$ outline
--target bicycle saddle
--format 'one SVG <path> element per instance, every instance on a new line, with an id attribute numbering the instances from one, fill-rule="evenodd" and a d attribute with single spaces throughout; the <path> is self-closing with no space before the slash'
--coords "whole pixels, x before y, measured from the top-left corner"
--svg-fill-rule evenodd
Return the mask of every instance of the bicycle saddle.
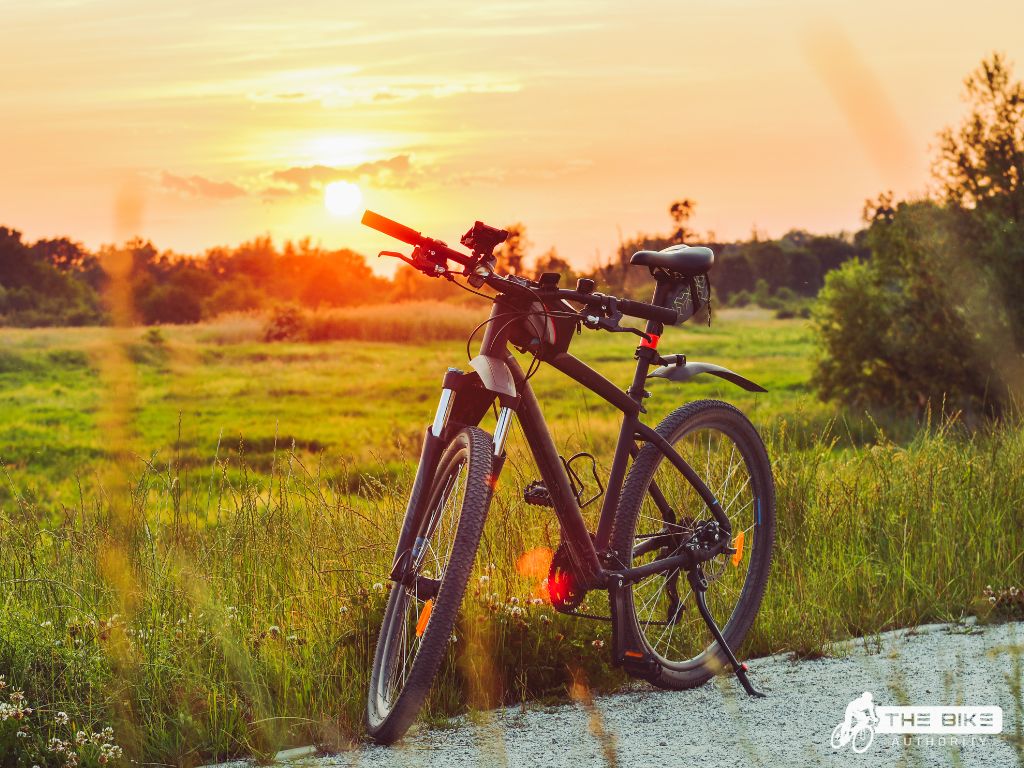
<path id="1" fill-rule="evenodd" d="M 705 273 L 710 270 L 714 262 L 714 253 L 710 248 L 699 246 L 689 246 L 678 244 L 667 247 L 660 251 L 639 251 L 633 254 L 630 260 L 631 264 L 646 266 L 653 270 L 660 269 L 675 273 L 684 277 L 691 277 Z"/>

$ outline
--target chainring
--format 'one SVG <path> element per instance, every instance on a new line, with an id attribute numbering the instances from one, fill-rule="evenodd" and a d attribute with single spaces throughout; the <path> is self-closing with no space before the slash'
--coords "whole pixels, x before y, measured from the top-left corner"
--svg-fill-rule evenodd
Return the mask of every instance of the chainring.
<path id="1" fill-rule="evenodd" d="M 553 607 L 560 612 L 567 613 L 573 611 L 583 603 L 587 593 L 585 589 L 581 589 L 578 585 L 579 581 L 573 568 L 568 548 L 565 543 L 561 541 L 552 559 L 547 580 L 547 591 Z"/>

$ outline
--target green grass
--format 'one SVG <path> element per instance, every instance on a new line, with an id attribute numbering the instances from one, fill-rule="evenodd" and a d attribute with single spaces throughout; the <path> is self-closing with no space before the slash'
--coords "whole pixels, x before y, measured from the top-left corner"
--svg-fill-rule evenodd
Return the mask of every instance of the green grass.
<path id="1" fill-rule="evenodd" d="M 165 346 L 146 343 L 144 330 L 128 332 L 129 355 L 137 361 L 132 409 L 133 449 L 140 456 L 166 462 L 171 456 L 180 467 L 208 468 L 219 446 L 222 454 L 244 453 L 250 465 L 268 471 L 274 450 L 294 447 L 307 458 L 325 449 L 329 475 L 394 472 L 417 451 L 423 425 L 431 418 L 441 377 L 447 365 L 465 365 L 464 343 L 440 340 L 416 345 L 371 342 L 259 343 L 259 323 L 232 323 L 228 327 L 164 328 Z M 49 508 L 74 502 L 78 495 L 78 475 L 87 475 L 109 450 L 97 415 L 104 404 L 98 359 L 111 334 L 103 328 L 3 332 L 4 350 L 0 365 L 0 454 L 19 489 Z M 713 328 L 669 329 L 661 347 L 728 365 L 769 387 L 769 394 L 755 397 L 708 376 L 684 390 L 665 382 L 652 383 L 651 420 L 657 420 L 687 397 L 722 395 L 744 408 L 762 425 L 783 415 L 823 426 L 832 412 L 806 392 L 812 346 L 804 321 L 773 321 L 766 312 L 726 311 Z M 553 371 L 542 369 L 533 382 L 557 437 L 564 441 L 589 439 L 600 450 L 610 449 L 616 433 L 614 414 Z M 635 336 L 587 333 L 577 338 L 572 351 L 616 381 L 629 382 Z"/>
<path id="2" fill-rule="evenodd" d="M 372 645 L 385 595 L 383 587 L 423 428 L 430 419 L 443 369 L 464 359 L 464 345 L 452 340 L 410 345 L 379 342 L 261 343 L 258 324 L 234 321 L 232 326 L 173 328 L 147 340 L 143 330 L 124 331 L 115 341 L 130 364 L 111 357 L 110 329 L 0 331 L 0 455 L 6 467 L 0 498 L 0 671 L 36 705 L 26 746 L 110 723 L 130 758 L 186 765 L 242 754 L 267 755 L 286 745 L 315 742 L 337 747 L 358 739 Z M 655 381 L 647 408 L 652 422 L 689 399 L 720 396 L 745 409 L 765 435 L 778 483 L 779 545 L 769 593 L 743 653 L 824 654 L 833 640 L 931 620 L 954 620 L 985 607 L 982 591 L 1024 582 L 1024 431 L 1015 423 L 968 435 L 953 421 L 926 423 L 842 412 L 817 401 L 806 387 L 815 352 L 807 323 L 754 311 L 725 311 L 712 328 L 670 329 L 660 348 L 724 364 L 767 386 L 769 394 L 754 396 L 714 379 L 682 386 Z M 535 476 L 516 432 L 479 555 L 487 579 L 474 583 L 458 638 L 458 664 L 444 671 L 427 710 L 433 723 L 470 705 L 564 696 L 575 678 L 603 691 L 625 682 L 607 663 L 608 626 L 564 617 L 530 601 L 532 585 L 516 573 L 518 556 L 536 546 L 557 546 L 557 527 L 549 513 L 521 503 L 521 486 Z M 543 367 L 533 381 L 561 449 L 591 450 L 606 467 L 618 428 L 613 411 Z M 617 382 L 628 383 L 634 337 L 584 333 L 572 350 Z"/>

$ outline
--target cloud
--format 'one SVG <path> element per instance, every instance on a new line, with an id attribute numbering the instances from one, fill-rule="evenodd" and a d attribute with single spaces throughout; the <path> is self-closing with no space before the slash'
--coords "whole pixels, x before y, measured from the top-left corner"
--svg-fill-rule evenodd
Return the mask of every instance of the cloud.
<path id="1" fill-rule="evenodd" d="M 164 171 L 161 175 L 161 184 L 164 188 L 187 197 L 225 200 L 245 196 L 246 192 L 243 188 L 231 182 L 217 182 L 198 175 L 194 175 L 187 177 L 180 176 Z"/>
<path id="2" fill-rule="evenodd" d="M 519 81 L 508 79 L 493 79 L 486 74 L 459 81 L 451 77 L 441 77 L 405 80 L 388 77 L 384 83 L 381 78 L 347 76 L 343 85 L 322 77 L 316 87 L 294 88 L 289 80 L 285 85 L 285 90 L 264 87 L 247 89 L 247 97 L 250 101 L 275 104 L 317 103 L 326 108 L 348 108 L 356 106 L 406 103 L 425 98 L 438 100 L 455 97 L 494 94 L 512 94 L 520 92 L 524 87 Z M 318 81 L 315 76 L 304 77 L 305 83 Z"/>
<path id="3" fill-rule="evenodd" d="M 348 167 L 337 167 L 318 165 L 290 168 L 273 172 L 271 178 L 275 184 L 262 192 L 265 197 L 280 197 L 290 193 L 299 195 L 308 194 L 334 181 L 344 180 L 349 181 L 372 180 L 379 186 L 405 186 L 411 181 L 412 166 L 408 155 L 403 154 L 386 159 L 364 163 Z"/>

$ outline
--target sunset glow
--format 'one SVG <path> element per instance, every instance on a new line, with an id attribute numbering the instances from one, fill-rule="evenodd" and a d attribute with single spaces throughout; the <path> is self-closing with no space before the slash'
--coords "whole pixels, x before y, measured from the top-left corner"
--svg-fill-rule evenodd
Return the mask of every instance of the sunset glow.
<path id="1" fill-rule="evenodd" d="M 350 182 L 342 181 L 338 181 L 327 184 L 324 190 L 324 203 L 327 210 L 334 216 L 350 216 L 360 209 L 362 202 L 362 195 L 358 186 Z"/>
<path id="2" fill-rule="evenodd" d="M 754 229 L 776 236 L 795 226 L 823 232 L 856 228 L 864 199 L 888 188 L 903 195 L 925 189 L 936 132 L 962 116 L 961 80 L 986 53 L 999 49 L 1024 69 L 1024 4 L 982 0 L 970 9 L 917 2 L 840 4 L 718 2 L 617 4 L 608 2 L 481 4 L 453 2 L 340 5 L 320 0 L 295 7 L 185 1 L 173 7 L 116 0 L 41 1 L 7 7 L 0 64 L 7 75 L 0 101 L 7 116 L 0 130 L 6 160 L 0 198 L 3 222 L 34 238 L 67 234 L 92 247 L 137 233 L 164 247 L 190 253 L 268 233 L 277 239 L 310 237 L 327 245 L 375 253 L 380 240 L 346 214 L 352 200 L 325 201 L 325 189 L 340 182 L 357 186 L 367 206 L 451 241 L 477 218 L 496 224 L 525 222 L 535 253 L 556 245 L 561 256 L 583 266 L 613 253 L 621 237 L 665 228 L 667 203 L 684 195 L 699 203 L 693 225 L 720 238 L 744 238 Z M 134 227 L 118 225 L 115 202 L 128 195 L 140 212 Z"/>

